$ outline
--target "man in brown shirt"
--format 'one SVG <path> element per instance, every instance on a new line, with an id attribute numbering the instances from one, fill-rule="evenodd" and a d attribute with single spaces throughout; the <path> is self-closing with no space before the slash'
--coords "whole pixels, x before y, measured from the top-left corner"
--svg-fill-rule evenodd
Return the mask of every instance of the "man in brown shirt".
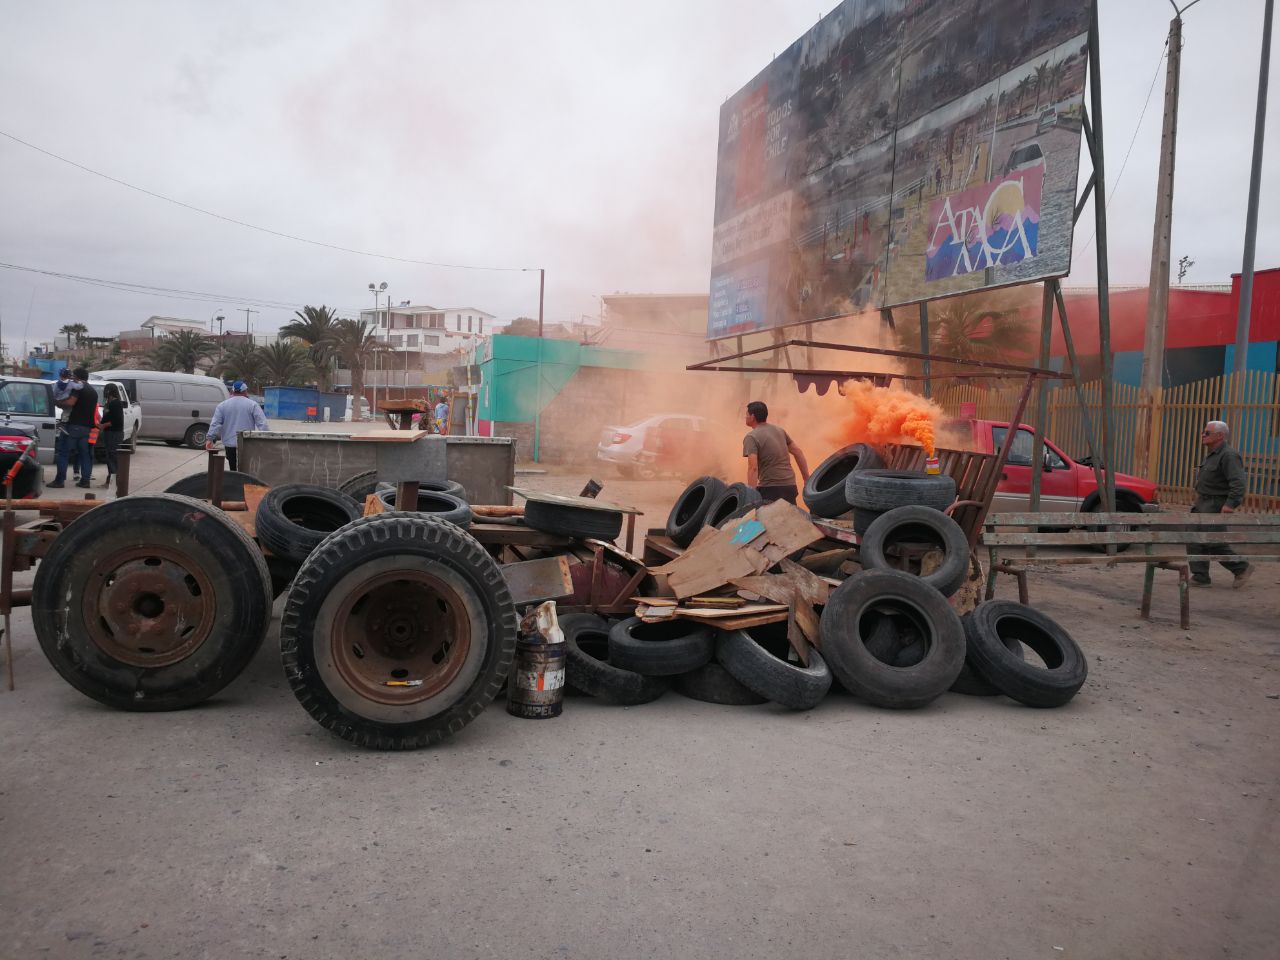
<path id="1" fill-rule="evenodd" d="M 752 431 L 744 437 L 743 454 L 748 461 L 747 484 L 757 488 L 766 504 L 780 499 L 795 504 L 799 493 L 795 474 L 790 465 L 790 458 L 794 457 L 799 468 L 803 482 L 809 478 L 809 469 L 803 453 L 789 436 L 784 429 L 768 422 L 768 407 L 763 401 L 753 401 L 746 406 L 745 425 Z"/>

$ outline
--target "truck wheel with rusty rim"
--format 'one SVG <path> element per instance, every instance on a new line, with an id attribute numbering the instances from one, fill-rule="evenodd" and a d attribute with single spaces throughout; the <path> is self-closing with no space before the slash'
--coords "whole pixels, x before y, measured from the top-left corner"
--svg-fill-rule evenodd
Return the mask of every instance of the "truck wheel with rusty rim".
<path id="1" fill-rule="evenodd" d="M 512 663 L 517 635 L 517 615 L 501 570 L 476 540 L 453 524 L 429 517 L 398 513 L 359 518 L 327 537 L 308 557 L 290 589 L 282 617 L 281 650 L 287 681 L 302 705 L 316 721 L 343 739 L 373 749 L 412 749 L 432 745 L 472 722 L 501 690 Z"/>
<path id="2" fill-rule="evenodd" d="M 122 709 L 148 711 L 181 709 L 208 699 L 237 677 L 258 650 L 271 617 L 270 579 L 261 552 L 240 526 L 210 504 L 180 495 L 152 494 L 108 502 L 76 519 L 55 540 L 36 570 L 31 613 L 41 648 L 56 670 L 76 689 L 99 702 Z"/>

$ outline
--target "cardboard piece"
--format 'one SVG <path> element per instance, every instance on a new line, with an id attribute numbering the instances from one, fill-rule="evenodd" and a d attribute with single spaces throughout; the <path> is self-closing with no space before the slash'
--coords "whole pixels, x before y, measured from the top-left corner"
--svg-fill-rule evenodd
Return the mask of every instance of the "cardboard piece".
<path id="1" fill-rule="evenodd" d="M 665 575 L 669 587 L 677 598 L 681 599 L 706 593 L 740 578 L 762 574 L 790 554 L 822 538 L 806 514 L 785 501 L 775 501 L 749 514 L 738 524 L 708 533 L 704 530 L 685 553 L 653 571 Z M 733 543 L 740 527 L 754 520 L 759 521 L 765 529 L 748 543 Z"/>

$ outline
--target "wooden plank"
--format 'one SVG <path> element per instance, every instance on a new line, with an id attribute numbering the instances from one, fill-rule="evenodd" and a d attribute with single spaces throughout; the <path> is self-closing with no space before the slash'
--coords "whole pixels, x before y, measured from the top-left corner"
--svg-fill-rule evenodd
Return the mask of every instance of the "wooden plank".
<path id="1" fill-rule="evenodd" d="M 513 600 L 517 607 L 549 600 L 559 600 L 571 597 L 575 593 L 567 556 L 559 556 L 522 561 L 502 565 L 501 570 Z"/>
<path id="2" fill-rule="evenodd" d="M 990 515 L 984 525 L 989 528 L 995 526 L 1100 526 L 1108 524 L 1149 527 L 1176 527 L 1225 525 L 1280 527 L 1280 514 L 1261 514 L 1236 511 L 1230 514 L 1114 513 L 1006 513 Z"/>
<path id="3" fill-rule="evenodd" d="M 829 597 L 830 591 L 830 586 L 828 581 L 788 558 L 784 558 L 780 564 L 783 576 L 795 583 L 798 593 L 806 603 L 812 606 L 825 605 Z"/>
<path id="4" fill-rule="evenodd" d="M 694 620 L 730 620 L 780 612 L 786 613 L 787 604 L 762 604 L 749 604 L 737 609 L 729 610 L 690 608 L 682 605 L 676 609 L 676 615 L 683 618 Z"/>
<path id="5" fill-rule="evenodd" d="M 786 630 L 788 641 L 800 661 L 805 667 L 809 667 L 811 646 L 800 624 L 797 614 L 800 607 L 793 603 L 788 610 L 787 626 Z"/>
<path id="6" fill-rule="evenodd" d="M 1280 543 L 1280 528 L 1235 529 L 1195 531 L 1151 530 L 1074 531 L 1053 533 L 1037 532 L 983 534 L 982 546 L 993 547 L 1087 546 L 1098 544 L 1208 544 L 1212 543 L 1241 544 L 1251 543 L 1264 544 Z"/>
<path id="7" fill-rule="evenodd" d="M 784 608 L 775 612 L 734 618 L 715 619 L 705 621 L 707 625 L 717 629 L 729 631 L 750 629 L 755 627 L 784 622 L 789 618 L 789 608 Z"/>
<path id="8" fill-rule="evenodd" d="M 1212 562 L 1224 559 L 1220 554 L 1120 554 L 1112 556 L 1098 553 L 1089 555 L 1050 556 L 1038 555 L 1034 557 L 1006 556 L 1001 558 L 1001 562 L 1014 567 L 1065 565 L 1081 565 L 1102 563 L 1109 566 L 1119 563 L 1181 563 L 1193 560 L 1204 560 Z M 1280 562 L 1280 555 L 1257 555 L 1247 554 L 1239 557 L 1250 562 Z"/>

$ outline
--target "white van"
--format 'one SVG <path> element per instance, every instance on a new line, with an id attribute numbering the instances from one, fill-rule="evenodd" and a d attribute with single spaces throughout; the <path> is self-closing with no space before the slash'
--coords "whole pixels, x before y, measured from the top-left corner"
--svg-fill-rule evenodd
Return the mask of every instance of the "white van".
<path id="1" fill-rule="evenodd" d="M 139 436 L 144 439 L 161 439 L 172 445 L 184 444 L 194 449 L 203 448 L 209 424 L 216 406 L 229 396 L 224 382 L 215 377 L 161 371 L 117 369 L 103 372 L 122 385 L 131 401 L 140 405 L 143 415 L 143 425 Z"/>
<path id="2" fill-rule="evenodd" d="M 54 463 L 56 423 L 62 411 L 53 404 L 53 381 L 14 377 L 1 377 L 0 382 L 0 423 L 23 423 L 35 428 L 40 462 L 45 465 Z M 123 382 L 91 374 L 89 382 L 98 394 L 101 409 L 105 384 L 115 383 L 120 391 L 124 409 L 124 442 L 127 449 L 135 450 L 141 427 L 141 417 L 138 405 L 132 401 Z M 95 452 L 100 460 L 106 453 Z M 107 377 L 115 371 L 102 371 Z"/>

